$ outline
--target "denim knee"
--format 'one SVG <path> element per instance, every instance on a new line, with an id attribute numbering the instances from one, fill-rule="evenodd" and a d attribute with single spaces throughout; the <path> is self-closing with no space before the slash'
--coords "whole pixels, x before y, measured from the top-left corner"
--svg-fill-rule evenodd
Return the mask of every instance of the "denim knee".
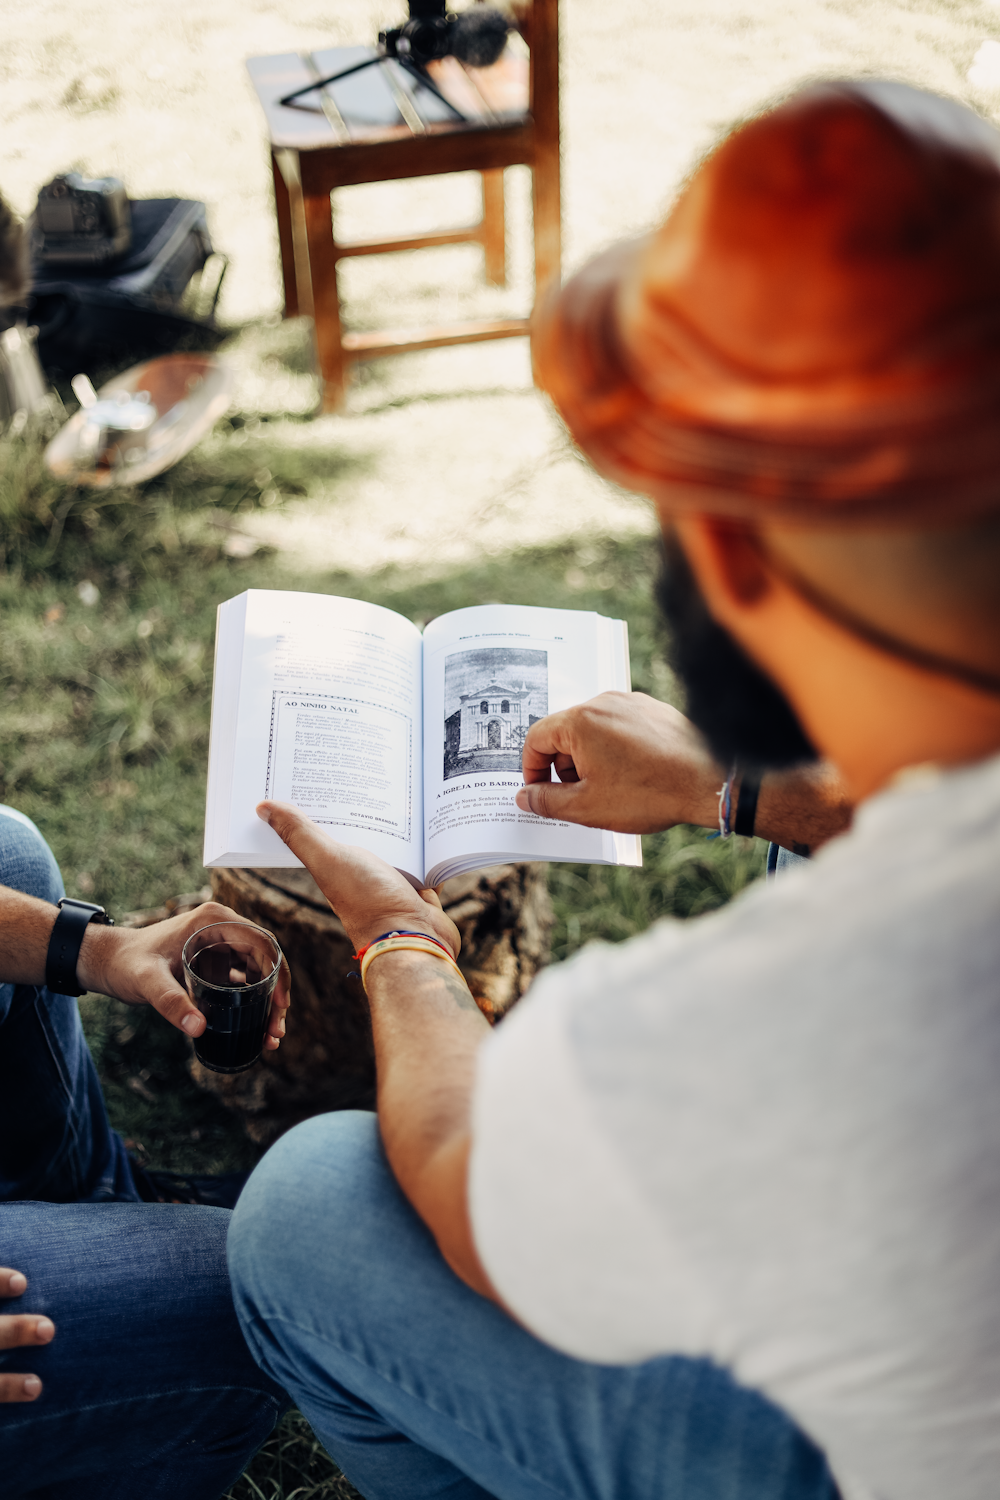
<path id="1" fill-rule="evenodd" d="M 34 823 L 15 809 L 0 804 L 0 884 L 54 904 L 64 895 L 64 888 L 60 872 L 52 852 Z"/>
<path id="2" fill-rule="evenodd" d="M 276 1294 L 289 1315 L 301 1310 L 306 1323 L 317 1293 L 318 1266 L 326 1295 L 334 1293 L 350 1301 L 351 1269 L 369 1257 L 372 1230 L 386 1208 L 393 1210 L 400 1194 L 382 1151 L 376 1116 L 370 1112 L 344 1111 L 314 1117 L 291 1130 L 272 1147 L 254 1171 L 239 1200 L 229 1227 L 227 1253 L 237 1310 L 244 1328 L 259 1315 L 262 1304 L 273 1308 Z"/>

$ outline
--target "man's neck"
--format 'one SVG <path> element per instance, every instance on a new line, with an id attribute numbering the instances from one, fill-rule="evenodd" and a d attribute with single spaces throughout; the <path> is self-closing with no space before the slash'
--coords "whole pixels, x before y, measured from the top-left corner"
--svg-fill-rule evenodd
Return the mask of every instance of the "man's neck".
<path id="1" fill-rule="evenodd" d="M 1000 751 L 1000 699 L 891 661 L 867 660 L 843 686 L 839 702 L 808 693 L 809 705 L 803 704 L 803 716 L 816 743 L 837 767 L 858 802 L 885 787 L 898 773 L 912 766 L 934 764 L 945 769 L 978 762 Z"/>
<path id="2" fill-rule="evenodd" d="M 947 768 L 976 762 L 1000 751 L 1000 695 L 957 680 L 944 671 L 921 666 L 868 639 L 809 597 L 788 574 L 787 567 L 770 565 L 776 539 L 770 533 L 763 547 L 758 536 L 697 515 L 672 522 L 712 614 L 785 694 L 815 748 L 839 770 L 855 803 L 873 795 L 904 768 L 931 763 Z M 928 614 L 935 630 L 919 643 L 941 655 L 976 662 L 986 640 L 994 645 L 995 630 L 950 618 L 941 603 Z M 878 621 L 887 634 L 904 639 L 919 601 L 907 598 L 896 613 Z M 871 584 L 866 595 L 853 603 L 855 614 L 882 598 Z M 834 586 L 822 577 L 823 590 L 830 594 Z M 801 572 L 800 558 L 791 558 Z"/>

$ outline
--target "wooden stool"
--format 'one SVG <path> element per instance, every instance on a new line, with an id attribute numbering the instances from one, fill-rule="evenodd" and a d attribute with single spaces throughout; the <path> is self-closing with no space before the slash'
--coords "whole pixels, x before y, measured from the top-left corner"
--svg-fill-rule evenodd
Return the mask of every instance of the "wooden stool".
<path id="1" fill-rule="evenodd" d="M 308 55 L 289 54 L 248 60 L 248 70 L 268 121 L 286 314 L 313 317 L 325 411 L 340 407 L 352 362 L 432 347 L 526 335 L 529 318 L 501 318 L 360 334 L 342 332 L 337 277 L 338 262 L 345 257 L 468 242 L 483 244 L 487 278 L 502 286 L 505 279 L 504 167 L 522 163 L 531 167 L 536 297 L 560 271 L 558 0 L 530 0 L 517 8 L 517 27 L 530 49 L 526 60 L 509 47 L 492 68 L 472 69 L 449 57 L 428 66 L 434 84 L 466 117 L 459 121 L 443 102 L 394 62 L 377 64 L 284 107 L 279 100 L 300 87 L 376 54 L 373 47 L 330 48 Z M 341 186 L 467 171 L 482 173 L 484 215 L 478 224 L 454 230 L 343 244 L 334 239 L 331 193 Z"/>

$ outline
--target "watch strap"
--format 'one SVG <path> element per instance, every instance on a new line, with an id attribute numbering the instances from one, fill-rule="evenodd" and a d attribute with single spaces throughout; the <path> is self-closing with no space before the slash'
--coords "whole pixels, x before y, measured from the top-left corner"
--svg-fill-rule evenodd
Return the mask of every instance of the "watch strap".
<path id="1" fill-rule="evenodd" d="M 103 907 L 69 898 L 63 898 L 59 903 L 59 911 L 51 933 L 46 957 L 45 984 L 51 993 L 69 996 L 78 996 L 84 993 L 77 980 L 77 961 L 87 927 L 95 920 L 104 925 L 114 925 Z"/>
<path id="2" fill-rule="evenodd" d="M 754 837 L 755 820 L 762 776 L 759 771 L 747 769 L 743 774 L 740 785 L 733 825 L 733 832 L 741 836 Z"/>

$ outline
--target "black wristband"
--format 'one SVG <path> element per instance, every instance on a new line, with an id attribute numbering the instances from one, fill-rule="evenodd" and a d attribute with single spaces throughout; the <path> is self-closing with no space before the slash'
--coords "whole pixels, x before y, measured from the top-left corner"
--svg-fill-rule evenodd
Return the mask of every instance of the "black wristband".
<path id="1" fill-rule="evenodd" d="M 102 906 L 63 897 L 58 904 L 59 912 L 51 933 L 46 957 L 45 986 L 51 993 L 69 996 L 78 996 L 84 993 L 78 982 L 76 970 L 79 953 L 87 927 L 93 921 L 106 925 L 115 925 Z"/>
<path id="2" fill-rule="evenodd" d="M 757 806 L 762 777 L 759 771 L 747 770 L 742 775 L 733 825 L 733 832 L 746 837 L 753 837 Z"/>

